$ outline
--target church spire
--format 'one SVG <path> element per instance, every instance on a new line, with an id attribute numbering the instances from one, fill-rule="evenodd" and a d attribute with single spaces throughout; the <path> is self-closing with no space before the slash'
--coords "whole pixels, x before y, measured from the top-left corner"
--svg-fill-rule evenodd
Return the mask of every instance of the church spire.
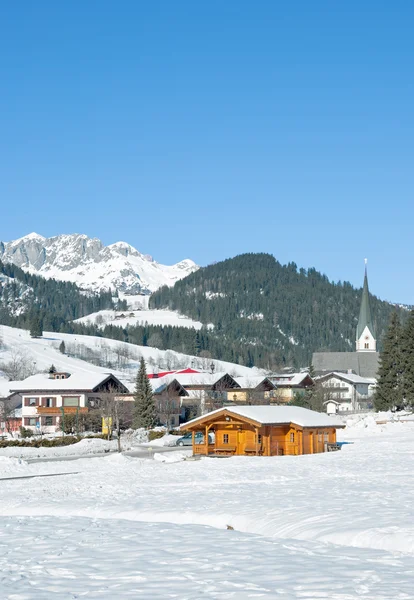
<path id="1" fill-rule="evenodd" d="M 374 330 L 372 320 L 369 298 L 369 294 L 367 272 L 367 259 L 365 259 L 365 269 L 364 282 L 361 303 L 359 318 L 357 327 L 356 342 L 356 351 L 376 351 L 376 341 L 374 337 Z"/>

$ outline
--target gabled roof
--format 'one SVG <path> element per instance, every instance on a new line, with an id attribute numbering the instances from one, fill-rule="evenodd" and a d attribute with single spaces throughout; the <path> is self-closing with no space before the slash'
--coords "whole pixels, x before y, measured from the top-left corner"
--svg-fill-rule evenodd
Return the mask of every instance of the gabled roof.
<path id="1" fill-rule="evenodd" d="M 155 395 L 156 394 L 160 394 L 166 390 L 173 390 L 180 396 L 188 396 L 188 392 L 180 383 L 176 378 L 172 379 L 168 379 L 163 377 L 161 380 L 156 378 L 157 379 L 150 379 L 150 384 Z"/>
<path id="2" fill-rule="evenodd" d="M 376 378 L 362 377 L 353 373 L 332 372 L 323 375 L 319 377 L 319 380 L 325 380 L 330 378 L 335 377 L 347 382 L 355 384 L 366 384 L 368 385 L 376 383 Z"/>
<path id="3" fill-rule="evenodd" d="M 295 387 L 303 385 L 306 383 L 310 385 L 314 384 L 312 379 L 306 371 L 302 373 L 298 373 L 282 374 L 271 376 L 270 378 L 277 387 Z M 307 383 L 306 380 L 310 380 Z"/>
<path id="4" fill-rule="evenodd" d="M 324 413 L 320 413 L 305 408 L 294 406 L 233 406 L 218 409 L 198 418 L 192 420 L 182 425 L 180 429 L 186 429 L 203 422 L 213 420 L 215 416 L 220 414 L 243 418 L 256 423 L 260 426 L 265 425 L 279 425 L 292 423 L 304 427 L 345 427 L 342 422 Z"/>
<path id="5" fill-rule="evenodd" d="M 213 389 L 220 385 L 222 383 L 228 382 L 230 388 L 236 387 L 236 388 L 240 387 L 237 382 L 232 376 L 225 372 L 221 372 L 217 373 L 198 373 L 184 374 L 176 373 L 159 379 L 159 381 L 165 380 L 167 383 L 174 379 L 178 381 L 183 387 L 187 388 L 199 386 L 204 387 L 209 387 Z"/>
<path id="6" fill-rule="evenodd" d="M 259 387 L 259 386 L 265 388 L 266 390 L 270 390 L 275 388 L 275 386 L 268 377 L 258 376 L 246 376 L 244 377 L 236 377 L 234 378 L 238 385 L 243 389 L 255 389 Z"/>
<path id="7" fill-rule="evenodd" d="M 357 328 L 357 332 L 356 339 L 359 340 L 362 335 L 365 328 L 367 326 L 374 338 L 375 337 L 370 306 L 367 273 L 366 267 L 365 272 L 363 289 L 360 310 L 359 318 Z"/>
<path id="8" fill-rule="evenodd" d="M 125 392 L 129 392 L 126 386 L 121 382 L 111 373 L 87 372 L 79 372 L 71 374 L 67 379 L 51 379 L 47 373 L 40 373 L 29 377 L 22 381 L 10 382 L 10 391 L 19 392 L 52 391 L 73 391 L 92 392 L 111 379 Z"/>

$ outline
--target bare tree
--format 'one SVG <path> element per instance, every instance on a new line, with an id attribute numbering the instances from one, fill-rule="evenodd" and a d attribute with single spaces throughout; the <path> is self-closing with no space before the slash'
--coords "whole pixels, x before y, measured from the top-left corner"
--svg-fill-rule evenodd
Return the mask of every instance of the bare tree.
<path id="1" fill-rule="evenodd" d="M 168 432 L 171 429 L 173 425 L 176 425 L 175 420 L 175 416 L 179 414 L 180 400 L 177 392 L 169 387 L 167 387 L 163 392 L 156 397 L 158 411 L 160 422 L 165 425 Z"/>
<path id="2" fill-rule="evenodd" d="M 121 441 L 121 436 L 124 428 L 130 427 L 132 422 L 132 415 L 134 404 L 133 402 L 123 400 L 119 393 L 112 389 L 105 393 L 99 394 L 100 404 L 100 409 L 102 417 L 107 425 L 107 430 L 108 440 L 110 439 L 112 431 L 115 430 L 117 435 L 118 452 L 122 452 Z"/>
<path id="3" fill-rule="evenodd" d="M 0 365 L 0 370 L 8 377 L 10 381 L 17 380 L 21 380 L 34 374 L 37 372 L 36 364 L 24 350 L 12 349 L 10 356 L 10 362 Z"/>
<path id="4" fill-rule="evenodd" d="M 0 422 L 4 423 L 4 427 L 9 434 L 12 433 L 12 421 L 15 417 L 16 401 L 11 398 L 5 398 L 0 401 Z"/>

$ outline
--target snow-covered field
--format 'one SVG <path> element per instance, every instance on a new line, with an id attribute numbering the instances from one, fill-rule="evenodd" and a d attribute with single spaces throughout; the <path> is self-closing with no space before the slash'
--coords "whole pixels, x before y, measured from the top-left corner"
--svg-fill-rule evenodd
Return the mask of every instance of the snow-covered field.
<path id="1" fill-rule="evenodd" d="M 267 598 L 349 600 L 405 600 L 414 599 L 414 451 L 414 422 L 377 425 L 362 419 L 339 434 L 342 439 L 355 442 L 344 446 L 341 452 L 294 457 L 207 458 L 170 463 L 113 455 L 103 458 L 82 459 L 72 463 L 27 464 L 8 458 L 0 461 L 0 477 L 4 477 L 77 471 L 78 473 L 56 477 L 0 481 L 0 539 L 1 599 L 20 600 L 93 598 L 162 600 L 175 598 L 179 600 Z"/>
<path id="2" fill-rule="evenodd" d="M 151 325 L 170 326 L 190 328 L 198 330 L 202 328 L 202 323 L 186 317 L 175 311 L 165 310 L 145 309 L 147 310 L 130 310 L 122 311 L 104 310 L 79 318 L 74 322 L 81 323 L 88 323 L 95 324 L 102 328 L 110 324 L 121 327 L 150 324 Z"/>

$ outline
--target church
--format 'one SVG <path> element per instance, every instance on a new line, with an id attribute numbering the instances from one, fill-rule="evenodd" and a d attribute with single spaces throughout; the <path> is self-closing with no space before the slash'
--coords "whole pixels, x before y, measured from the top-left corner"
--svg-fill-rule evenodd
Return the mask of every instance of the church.
<path id="1" fill-rule="evenodd" d="M 353 373 L 365 378 L 376 378 L 378 369 L 379 354 L 376 349 L 376 342 L 371 313 L 369 298 L 369 293 L 367 273 L 367 268 L 365 264 L 365 273 L 362 297 L 359 318 L 356 333 L 356 352 L 317 352 L 313 353 L 312 363 L 316 374 L 321 375 L 333 372 Z"/>

